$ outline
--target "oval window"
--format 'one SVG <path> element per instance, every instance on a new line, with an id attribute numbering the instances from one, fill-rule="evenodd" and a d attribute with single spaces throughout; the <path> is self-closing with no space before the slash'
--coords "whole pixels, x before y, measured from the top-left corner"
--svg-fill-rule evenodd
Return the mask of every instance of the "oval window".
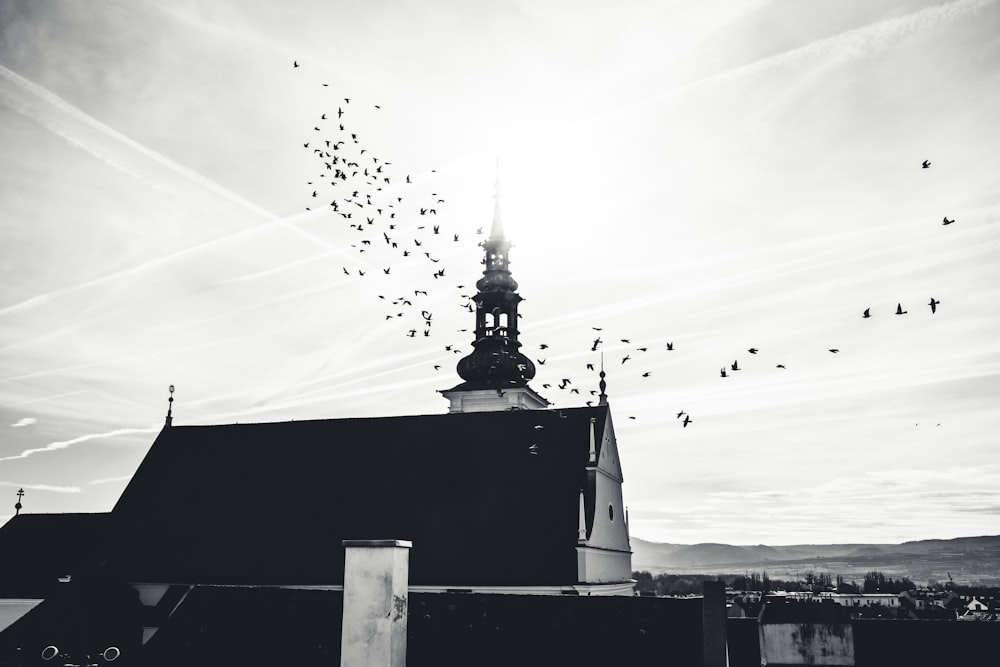
<path id="1" fill-rule="evenodd" d="M 613 505 L 609 505 L 608 511 L 609 515 L 609 519 L 613 522 L 614 518 L 614 510 Z"/>

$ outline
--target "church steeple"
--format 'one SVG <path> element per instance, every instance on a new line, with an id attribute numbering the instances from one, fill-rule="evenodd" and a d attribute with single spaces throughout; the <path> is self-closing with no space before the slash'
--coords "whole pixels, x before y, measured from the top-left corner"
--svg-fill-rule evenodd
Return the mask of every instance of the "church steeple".
<path id="1" fill-rule="evenodd" d="M 475 283 L 478 291 L 473 298 L 476 306 L 473 351 L 457 363 L 457 371 L 464 383 L 442 393 L 451 401 L 451 412 L 490 410 L 545 408 L 549 403 L 529 388 L 527 382 L 535 376 L 535 364 L 520 351 L 518 314 L 517 310 L 522 298 L 517 292 L 518 284 L 511 275 L 509 268 L 509 251 L 512 245 L 505 237 L 501 214 L 499 176 L 495 185 L 495 204 L 490 236 L 481 244 L 485 251 L 483 276 Z"/>

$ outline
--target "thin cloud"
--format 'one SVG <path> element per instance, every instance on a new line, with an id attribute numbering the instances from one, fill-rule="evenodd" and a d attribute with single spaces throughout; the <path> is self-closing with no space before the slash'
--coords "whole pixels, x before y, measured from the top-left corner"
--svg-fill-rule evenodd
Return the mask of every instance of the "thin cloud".
<path id="1" fill-rule="evenodd" d="M 33 417 L 25 417 L 10 425 L 13 428 L 18 428 L 33 425 L 37 423 L 37 419 Z"/>
<path id="2" fill-rule="evenodd" d="M 80 487 L 70 486 L 58 486 L 43 484 L 25 484 L 7 481 L 0 481 L 0 486 L 21 488 L 36 491 L 43 491 L 57 493 L 79 493 L 82 491 Z"/>

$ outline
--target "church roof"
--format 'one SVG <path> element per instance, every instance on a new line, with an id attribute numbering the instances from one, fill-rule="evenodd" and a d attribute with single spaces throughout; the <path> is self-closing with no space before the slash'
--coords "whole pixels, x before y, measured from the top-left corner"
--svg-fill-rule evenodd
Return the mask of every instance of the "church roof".
<path id="1" fill-rule="evenodd" d="M 131 581 L 342 584 L 344 565 L 343 539 L 411 539 L 410 585 L 566 585 L 576 583 L 579 494 L 585 483 L 591 416 L 600 435 L 608 415 L 607 405 L 590 408 L 471 413 L 210 426 L 173 426 L 162 430 L 114 509 L 110 566 Z"/>
<path id="2" fill-rule="evenodd" d="M 109 513 L 85 513 L 39 514 L 24 513 L 13 517 L 0 528 L 0 591 L 0 597 L 47 597 L 59 584 L 59 578 L 77 571 L 103 542 L 110 518 Z"/>

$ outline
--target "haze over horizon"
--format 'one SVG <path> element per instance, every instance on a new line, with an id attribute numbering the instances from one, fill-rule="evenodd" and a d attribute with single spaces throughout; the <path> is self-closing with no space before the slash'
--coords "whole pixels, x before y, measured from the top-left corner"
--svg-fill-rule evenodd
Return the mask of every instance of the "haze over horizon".
<path id="1" fill-rule="evenodd" d="M 582 406 L 596 387 L 594 339 L 600 336 L 633 536 L 655 542 L 749 544 L 886 543 L 995 534 L 1000 507 L 1000 346 L 1000 29 L 1000 0 L 757 0 L 692 3 L 448 2 L 258 2 L 0 0 L 0 362 L 0 521 L 10 516 L 21 487 L 25 512 L 109 511 L 162 426 L 172 383 L 175 425 L 442 413 L 448 404 L 437 392 L 459 383 L 454 364 L 471 346 L 472 315 L 463 306 L 481 272 L 478 228 L 489 229 L 499 155 L 502 215 L 522 296 L 521 351 L 542 364 L 531 385 L 558 407 Z M 339 121 L 358 137 L 347 149 L 391 163 L 382 197 L 399 198 L 395 233 L 414 252 L 405 261 L 376 234 L 360 233 L 330 209 L 331 189 L 313 195 L 321 167 L 312 151 Z M 423 309 L 433 313 L 432 335 L 407 336 Z M 423 299 L 399 318 L 399 296 Z M 269 496 L 295 480 L 274 480 Z"/>

